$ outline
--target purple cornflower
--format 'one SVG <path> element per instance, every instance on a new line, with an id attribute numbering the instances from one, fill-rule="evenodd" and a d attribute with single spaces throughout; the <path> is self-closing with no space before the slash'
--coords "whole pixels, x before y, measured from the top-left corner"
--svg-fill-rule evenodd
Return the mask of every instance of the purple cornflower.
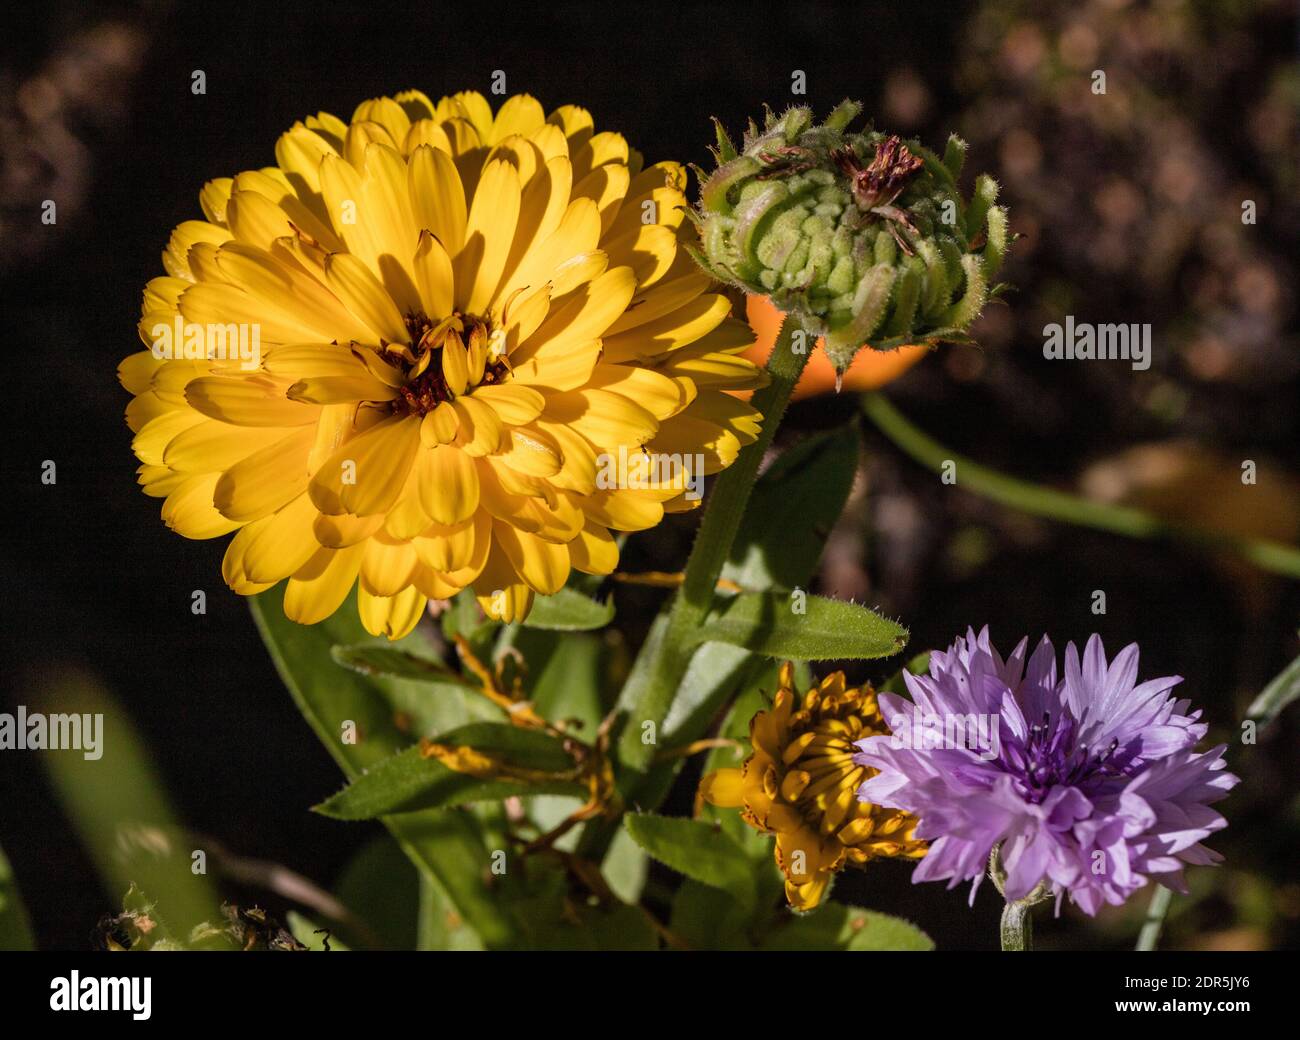
<path id="1" fill-rule="evenodd" d="M 913 701 L 880 693 L 881 712 L 894 733 L 860 740 L 855 762 L 880 770 L 859 788 L 860 800 L 909 811 L 920 819 L 915 835 L 932 843 L 913 874 L 914 881 L 974 879 L 971 900 L 997 845 L 1007 900 L 1023 899 L 1042 881 L 1055 893 L 1058 912 L 1064 894 L 1091 916 L 1103 903 L 1120 904 L 1151 879 L 1184 892 L 1183 866 L 1214 864 L 1222 857 L 1199 843 L 1227 823 L 1209 804 L 1223 798 L 1239 779 L 1225 770 L 1224 744 L 1201 754 L 1193 749 L 1208 729 L 1188 702 L 1168 695 L 1182 677 L 1164 677 L 1137 684 L 1138 646 L 1130 643 L 1108 665 L 1100 637 L 1091 636 L 1081 659 L 1073 642 L 1066 647 L 1064 673 L 1059 679 L 1054 648 L 1045 636 L 1026 663 L 1024 639 L 1005 662 L 990 644 L 987 627 L 930 656 L 929 675 L 904 677 Z"/>

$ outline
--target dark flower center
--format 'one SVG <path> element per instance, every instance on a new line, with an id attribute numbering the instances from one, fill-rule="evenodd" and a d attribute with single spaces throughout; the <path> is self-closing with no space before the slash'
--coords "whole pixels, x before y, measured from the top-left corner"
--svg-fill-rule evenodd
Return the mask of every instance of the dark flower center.
<path id="1" fill-rule="evenodd" d="M 407 376 L 407 381 L 391 404 L 393 411 L 422 417 L 442 403 L 454 400 L 458 392 L 449 380 L 448 351 L 456 351 L 458 367 L 462 356 L 465 360 L 465 372 L 461 373 L 465 390 L 505 382 L 510 370 L 505 356 L 494 351 L 494 331 L 489 319 L 457 312 L 437 323 L 423 313 L 411 312 L 404 317 L 409 336 L 408 345 L 390 344 L 386 348 L 389 360 L 395 362 Z"/>
<path id="2" fill-rule="evenodd" d="M 925 164 L 920 158 L 913 155 L 898 136 L 889 136 L 880 143 L 870 164 L 864 167 L 855 153 L 849 147 L 838 150 L 832 157 L 851 181 L 851 189 L 855 202 L 865 212 L 892 204 L 904 190 L 908 182 Z"/>
<path id="3" fill-rule="evenodd" d="M 1064 786 L 1087 788 L 1124 774 L 1125 756 L 1121 751 L 1117 739 L 1102 748 L 1094 748 L 1085 743 L 1076 744 L 1077 722 L 1064 713 L 1054 720 L 1045 712 L 1041 721 L 1031 726 L 1025 741 L 1004 738 L 1001 753 L 1002 763 L 1016 779 L 1022 795 L 1034 805 L 1044 801 L 1053 788 Z"/>

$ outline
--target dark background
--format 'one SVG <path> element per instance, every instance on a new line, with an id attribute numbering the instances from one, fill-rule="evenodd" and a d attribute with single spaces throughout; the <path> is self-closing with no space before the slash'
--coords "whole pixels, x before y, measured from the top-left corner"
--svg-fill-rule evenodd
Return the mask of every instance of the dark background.
<path id="1" fill-rule="evenodd" d="M 111 689 L 144 735 L 182 818 L 241 854 L 277 861 L 327 885 L 370 831 L 307 812 L 340 778 L 280 686 L 243 602 L 219 581 L 224 540 L 193 544 L 168 532 L 137 485 L 115 365 L 135 349 L 140 298 L 172 226 L 195 215 L 203 181 L 273 162 L 273 142 L 294 120 L 323 108 L 346 118 L 360 100 L 416 86 L 434 98 L 466 88 L 487 92 L 494 68 L 549 109 L 576 101 L 648 156 L 706 163 L 712 114 L 736 129 L 764 103 L 788 105 L 792 70 L 807 72 L 807 101 L 821 114 L 846 95 L 861 98 L 879 125 L 940 145 L 950 129 L 972 141 L 970 166 L 999 177 L 1020 241 L 1004 274 L 1019 290 L 976 327 L 980 348 L 944 349 L 890 389 L 899 408 L 955 451 L 1021 477 L 1137 503 L 1173 516 L 1295 543 L 1297 516 L 1295 260 L 1300 254 L 1297 17 L 1292 3 L 799 3 L 768 13 L 748 5 L 122 4 L 7 6 L 0 32 L 0 278 L 3 283 L 6 536 L 0 543 L 4 711 L 32 697 L 63 667 L 80 667 Z M 864 470 L 849 511 L 830 539 L 821 590 L 877 604 L 912 627 L 912 651 L 947 643 L 969 624 L 989 623 L 1004 650 L 1024 633 L 1081 641 L 1099 629 L 1112 653 L 1133 639 L 1142 645 L 1142 677 L 1176 672 L 1225 740 L 1252 696 L 1296 653 L 1297 584 L 1177 545 L 1132 540 L 1028 518 L 941 483 L 867 428 Z M 1170 945 L 1260 948 L 1296 945 L 1300 928 L 1300 825 L 1292 716 L 1262 746 L 1229 752 L 1244 782 L 1224 808 L 1233 826 L 1210 842 L 1229 858 L 1222 870 L 1197 872 L 1197 900 L 1170 925 Z M 121 895 L 104 891 L 33 755 L 0 754 L 0 831 L 43 947 L 82 948 Z M 887 863 L 841 883 L 840 897 L 914 918 L 948 947 L 994 946 L 997 906 L 990 892 L 969 912 L 964 893 L 909 886 L 905 868 Z M 1040 327 L 1067 312 L 1091 321 L 1152 322 L 1156 344 L 1153 367 L 1042 360 Z M 1124 913 L 1044 922 L 1044 944 L 1095 948 L 1130 944 L 1145 893 Z M 680 568 L 693 522 L 687 517 L 634 541 L 628 567 Z M 780 439 L 853 419 L 849 395 L 797 403 Z M 1259 461 L 1260 486 L 1244 490 L 1236 476 L 1243 458 Z M 1086 90 L 1093 68 L 1108 71 L 1106 99 Z M 1259 224 L 1240 225 L 1241 199 L 1258 200 Z M 44 198 L 59 202 L 57 226 L 39 223 Z M 208 615 L 190 613 L 194 589 L 207 590 Z M 1107 615 L 1090 613 L 1092 590 L 1107 591 Z M 207 95 L 190 93 L 192 70 L 206 72 Z M 57 462 L 57 485 L 40 483 L 44 459 Z M 628 609 L 650 601 L 620 591 Z"/>

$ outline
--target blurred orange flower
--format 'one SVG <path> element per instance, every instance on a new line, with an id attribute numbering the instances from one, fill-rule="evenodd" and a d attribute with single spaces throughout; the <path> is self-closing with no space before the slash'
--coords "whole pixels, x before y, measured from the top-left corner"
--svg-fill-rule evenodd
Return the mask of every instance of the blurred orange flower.
<path id="1" fill-rule="evenodd" d="M 889 351 L 876 351 L 869 349 L 859 351 L 844 375 L 842 389 L 848 391 L 863 391 L 877 389 L 895 380 L 923 358 L 930 349 L 924 345 L 910 345 Z M 783 314 L 765 297 L 750 294 L 747 298 L 747 318 L 756 335 L 756 343 L 741 355 L 760 365 L 765 363 L 773 348 L 781 325 Z M 825 352 L 823 340 L 819 339 L 795 390 L 793 399 L 798 400 L 835 390 L 835 376 L 832 364 Z"/>

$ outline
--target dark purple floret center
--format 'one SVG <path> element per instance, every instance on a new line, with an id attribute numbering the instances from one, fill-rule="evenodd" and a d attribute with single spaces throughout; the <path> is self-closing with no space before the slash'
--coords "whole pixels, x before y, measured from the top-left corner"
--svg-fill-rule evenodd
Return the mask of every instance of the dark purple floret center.
<path id="1" fill-rule="evenodd" d="M 1046 712 L 1041 721 L 1031 726 L 1026 740 L 1004 739 L 1001 758 L 1006 770 L 1016 778 L 1021 794 L 1032 804 L 1042 803 L 1054 787 L 1067 786 L 1087 788 L 1124 774 L 1123 763 L 1117 739 L 1101 749 L 1092 748 L 1086 743 L 1076 743 L 1077 723 L 1065 713 L 1053 719 Z"/>

